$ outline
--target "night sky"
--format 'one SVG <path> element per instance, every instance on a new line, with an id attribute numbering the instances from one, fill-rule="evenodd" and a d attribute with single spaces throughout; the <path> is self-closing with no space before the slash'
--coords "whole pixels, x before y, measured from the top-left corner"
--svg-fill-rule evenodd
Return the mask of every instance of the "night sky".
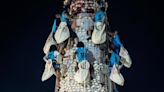
<path id="1" fill-rule="evenodd" d="M 53 77 L 47 81 L 41 83 L 41 76 L 44 69 L 44 62 L 42 58 L 44 54 L 42 50 L 47 37 L 50 33 L 55 15 L 55 13 L 61 9 L 62 5 L 62 0 L 13 0 L 7 1 L 0 2 L 0 27 L 0 40 L 1 44 L 0 57 L 0 92 L 53 92 L 55 82 L 55 78 Z M 162 67 L 164 63 L 163 56 L 163 51 L 164 43 L 163 45 L 162 20 L 160 19 L 162 16 L 162 3 L 157 0 L 110 0 L 109 9 L 109 15 L 110 25 L 112 30 L 118 30 L 122 42 L 129 52 L 133 61 L 133 66 L 129 69 L 123 68 L 121 72 L 125 79 L 125 84 L 123 87 L 119 87 L 120 92 L 162 92 L 164 80 L 163 69 Z"/>

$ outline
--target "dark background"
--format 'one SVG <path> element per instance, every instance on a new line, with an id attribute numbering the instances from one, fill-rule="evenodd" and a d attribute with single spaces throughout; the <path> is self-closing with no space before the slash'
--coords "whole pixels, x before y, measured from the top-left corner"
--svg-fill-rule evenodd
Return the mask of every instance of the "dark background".
<path id="1" fill-rule="evenodd" d="M 54 84 L 55 79 L 54 77 L 45 82 L 41 82 L 41 77 L 44 67 L 44 63 L 42 59 L 44 55 L 42 49 L 47 37 L 51 30 L 55 13 L 61 9 L 62 5 L 62 0 L 9 0 L 0 2 L 0 27 L 0 43 L 0 53 L 0 92 L 53 92 L 54 88 Z M 162 9 L 162 3 L 157 0 L 110 0 L 110 5 L 109 16 L 111 28 L 113 30 L 118 30 L 122 42 L 129 52 L 133 61 L 133 66 L 129 69 L 125 68 L 121 71 L 125 79 L 125 84 L 123 87 L 119 87 L 120 92 L 163 92 L 163 87 L 162 83 L 164 82 L 163 69 L 163 44 L 162 21 L 161 19 L 163 10 Z"/>

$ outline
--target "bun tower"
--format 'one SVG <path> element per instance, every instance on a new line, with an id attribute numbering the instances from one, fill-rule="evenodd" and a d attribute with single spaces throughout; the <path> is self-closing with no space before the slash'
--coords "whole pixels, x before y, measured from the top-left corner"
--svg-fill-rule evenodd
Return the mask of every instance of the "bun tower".
<path id="1" fill-rule="evenodd" d="M 56 79 L 55 84 L 55 92 L 118 92 L 116 85 L 117 86 L 123 86 L 125 81 L 123 76 L 120 71 L 123 67 L 130 68 L 132 64 L 132 62 L 128 52 L 121 42 L 119 36 L 118 31 L 110 30 L 109 23 L 107 17 L 108 2 L 105 0 L 64 0 L 63 3 L 63 8 L 60 14 L 56 14 L 53 25 L 52 29 L 47 39 L 43 48 L 44 55 L 43 59 L 45 62 L 45 68 L 42 75 L 41 79 L 43 82 L 48 80 L 50 77 L 55 76 Z"/>

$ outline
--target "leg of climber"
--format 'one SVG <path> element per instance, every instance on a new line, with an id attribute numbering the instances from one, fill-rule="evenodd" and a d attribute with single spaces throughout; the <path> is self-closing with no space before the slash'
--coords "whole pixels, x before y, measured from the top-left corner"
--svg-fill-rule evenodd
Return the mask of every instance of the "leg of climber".
<path id="1" fill-rule="evenodd" d="M 60 78 L 61 74 L 59 70 L 56 70 L 56 86 L 58 90 L 60 87 Z"/>

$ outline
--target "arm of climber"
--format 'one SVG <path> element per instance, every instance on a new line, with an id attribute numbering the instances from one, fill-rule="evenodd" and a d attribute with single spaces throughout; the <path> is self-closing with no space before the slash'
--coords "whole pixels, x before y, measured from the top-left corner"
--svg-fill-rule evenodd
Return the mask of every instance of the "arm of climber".
<path id="1" fill-rule="evenodd" d="M 100 20 L 104 23 L 102 24 L 107 24 L 107 17 L 105 13 L 103 12 L 101 12 L 102 19 Z"/>
<path id="2" fill-rule="evenodd" d="M 125 58 L 121 57 L 120 58 L 121 65 L 117 68 L 119 68 L 120 71 L 124 65 L 125 61 Z"/>
<path id="3" fill-rule="evenodd" d="M 46 54 L 43 58 L 44 61 L 47 62 L 48 62 L 48 59 Z"/>

